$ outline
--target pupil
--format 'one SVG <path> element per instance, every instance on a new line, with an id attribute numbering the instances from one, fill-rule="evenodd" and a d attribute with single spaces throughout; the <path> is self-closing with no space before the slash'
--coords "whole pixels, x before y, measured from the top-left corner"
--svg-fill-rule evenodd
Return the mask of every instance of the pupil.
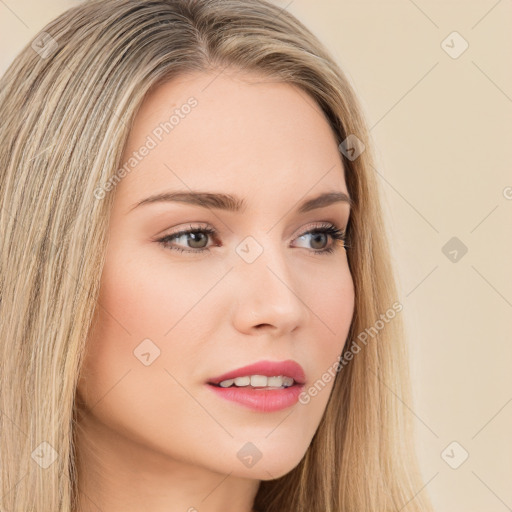
<path id="1" fill-rule="evenodd" d="M 314 234 L 313 235 L 313 243 L 317 242 L 319 238 L 321 239 L 326 236 L 325 234 L 321 233 L 316 233 Z M 314 247 L 317 248 L 322 248 L 320 247 Z"/>
<path id="2" fill-rule="evenodd" d="M 192 244 L 189 244 L 190 247 L 195 248 L 202 248 L 205 246 L 203 245 L 194 245 L 194 243 L 199 241 L 200 243 L 202 236 L 205 240 L 206 238 L 205 233 L 197 232 L 193 232 L 189 234 L 192 240 Z"/>

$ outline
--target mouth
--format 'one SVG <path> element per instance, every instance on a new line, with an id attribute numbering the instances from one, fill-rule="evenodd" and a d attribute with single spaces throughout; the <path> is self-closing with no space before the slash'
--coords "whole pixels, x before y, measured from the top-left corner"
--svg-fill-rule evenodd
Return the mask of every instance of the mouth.
<path id="1" fill-rule="evenodd" d="M 305 383 L 305 375 L 302 367 L 292 360 L 281 362 L 263 361 L 234 370 L 209 380 L 206 384 L 214 391 L 216 395 L 228 400 L 260 412 L 271 412 L 292 406 L 297 402 Z"/>
<path id="2" fill-rule="evenodd" d="M 216 386 L 226 388 L 232 387 L 262 388 L 284 389 L 296 385 L 303 385 L 305 382 L 305 374 L 303 369 L 299 364 L 292 360 L 281 361 L 283 362 L 269 361 L 262 361 L 236 369 L 211 379 L 206 383 Z"/>

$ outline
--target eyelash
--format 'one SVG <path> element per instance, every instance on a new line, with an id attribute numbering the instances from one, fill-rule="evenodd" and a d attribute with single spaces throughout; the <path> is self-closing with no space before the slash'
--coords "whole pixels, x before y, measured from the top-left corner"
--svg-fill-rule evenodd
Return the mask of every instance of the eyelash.
<path id="1" fill-rule="evenodd" d="M 331 223 L 327 223 L 317 227 L 316 227 L 301 234 L 299 237 L 311 234 L 326 233 L 334 240 L 332 245 L 326 249 L 316 250 L 312 249 L 311 251 L 316 254 L 324 255 L 333 253 L 341 244 L 345 249 L 348 248 L 346 232 L 340 229 L 335 225 Z M 195 228 L 190 224 L 190 229 L 181 231 L 167 235 L 157 240 L 164 248 L 180 252 L 199 253 L 210 251 L 206 248 L 196 249 L 187 249 L 177 246 L 168 245 L 170 241 L 183 235 L 195 233 L 203 233 L 212 237 L 217 234 L 214 229 L 207 227 Z M 337 243 L 342 241 L 342 244 Z"/>

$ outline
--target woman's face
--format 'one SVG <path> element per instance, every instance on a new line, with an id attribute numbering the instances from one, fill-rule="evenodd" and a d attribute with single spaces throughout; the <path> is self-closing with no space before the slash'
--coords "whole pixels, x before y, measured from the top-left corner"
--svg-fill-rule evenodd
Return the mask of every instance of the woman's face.
<path id="1" fill-rule="evenodd" d="M 294 468 L 305 454 L 325 410 L 334 380 L 324 377 L 337 361 L 346 340 L 354 309 L 354 290 L 345 248 L 328 231 L 329 225 L 344 231 L 351 211 L 347 201 L 326 202 L 301 212 L 302 204 L 324 193 L 348 194 L 341 157 L 327 120 L 316 103 L 303 92 L 285 83 L 273 83 L 258 75 L 225 72 L 219 75 L 200 73 L 186 75 L 153 89 L 137 114 L 124 155 L 125 171 L 114 189 L 115 199 L 111 218 L 106 260 L 102 275 L 97 322 L 91 331 L 78 392 L 86 410 L 86 423 L 97 438 L 112 434 L 134 448 L 122 456 L 136 458 L 139 468 L 157 462 L 161 469 L 176 462 L 203 468 L 213 472 L 260 480 L 276 479 Z M 226 389 L 208 384 L 216 377 L 263 360 L 272 362 L 295 361 L 303 368 L 305 380 L 299 402 L 291 390 Z M 208 195 L 203 205 L 182 200 L 143 201 L 155 195 L 177 193 L 228 194 L 237 199 L 227 204 Z M 255 407 L 225 398 L 230 394 L 253 403 Z M 273 393 L 266 409 L 262 393 Z M 237 201 L 244 202 L 238 211 L 233 207 Z M 190 234 L 170 236 L 194 228 Z M 263 370 L 248 372 L 249 376 L 262 374 Z M 315 384 L 319 392 L 308 393 Z"/>

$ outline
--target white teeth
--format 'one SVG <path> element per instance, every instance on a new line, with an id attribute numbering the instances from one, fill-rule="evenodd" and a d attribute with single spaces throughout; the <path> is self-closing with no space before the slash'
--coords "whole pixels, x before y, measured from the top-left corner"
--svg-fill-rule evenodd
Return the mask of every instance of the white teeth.
<path id="1" fill-rule="evenodd" d="M 294 379 L 290 377 L 283 377 L 283 384 L 288 387 L 293 385 L 294 383 Z"/>
<path id="2" fill-rule="evenodd" d="M 270 377 L 259 375 L 251 375 L 253 376 L 236 377 L 238 378 L 225 380 L 219 383 L 220 386 L 226 388 L 232 386 L 233 384 L 238 387 L 245 387 L 247 386 L 258 387 L 280 388 L 293 386 L 294 382 L 293 378 L 285 376 L 274 376 Z"/>
<path id="3" fill-rule="evenodd" d="M 275 377 L 268 377 L 267 380 L 267 385 L 273 387 L 281 387 L 283 384 L 283 377 L 277 376 Z"/>

